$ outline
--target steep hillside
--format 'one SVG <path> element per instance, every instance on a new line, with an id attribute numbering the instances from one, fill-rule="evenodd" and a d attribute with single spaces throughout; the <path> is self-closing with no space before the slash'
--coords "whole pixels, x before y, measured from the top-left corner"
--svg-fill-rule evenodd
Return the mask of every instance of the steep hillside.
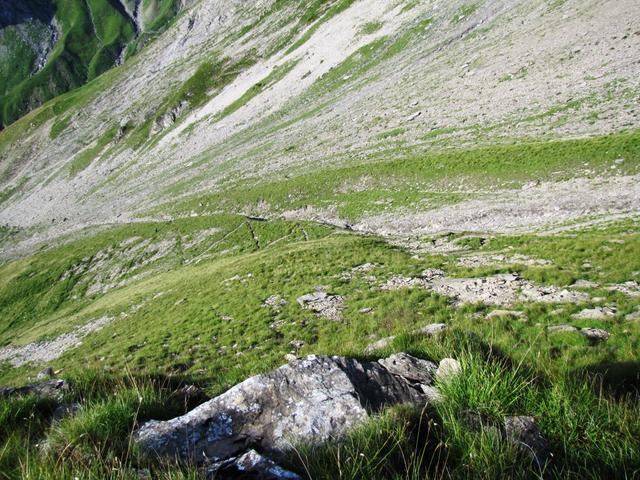
<path id="1" fill-rule="evenodd" d="M 11 124 L 22 115 L 54 97 L 84 84 L 120 62 L 128 55 L 136 51 L 146 38 L 164 27 L 177 14 L 180 4 L 177 0 L 147 0 L 141 3 L 132 1 L 82 0 L 55 1 L 50 0 L 29 0 L 22 2 L 10 2 L 3 6 L 0 19 L 0 106 L 0 126 Z"/>
<path id="2" fill-rule="evenodd" d="M 260 474 L 292 478 L 634 478 L 640 470 L 640 96 L 640 4 L 633 0 L 313 0 L 198 0 L 185 5 L 153 0 L 86 1 L 73 10 L 18 10 L 4 17 L 2 40 L 20 38 L 29 65 L 27 81 L 8 55 L 0 64 L 7 96 L 36 81 L 55 85 L 45 72 L 79 69 L 87 75 L 0 131 L 0 383 L 16 386 L 55 378 L 27 389 L 0 388 L 0 478 L 208 478 L 243 473 L 243 460 L 259 457 Z"/>

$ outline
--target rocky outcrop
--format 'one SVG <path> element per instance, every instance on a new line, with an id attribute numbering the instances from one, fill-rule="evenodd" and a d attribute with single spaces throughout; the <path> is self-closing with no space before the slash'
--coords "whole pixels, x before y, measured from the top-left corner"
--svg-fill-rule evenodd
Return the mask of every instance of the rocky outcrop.
<path id="1" fill-rule="evenodd" d="M 312 445 L 331 439 L 339 439 L 354 427 L 385 407 L 397 404 L 423 405 L 431 399 L 433 379 L 437 368 L 434 363 L 403 354 L 397 354 L 377 362 L 366 362 L 340 357 L 310 356 L 283 366 L 271 372 L 249 378 L 221 395 L 201 405 L 185 415 L 166 421 L 152 421 L 145 423 L 135 435 L 136 442 L 151 456 L 174 457 L 199 463 L 211 464 L 242 456 L 251 449 L 274 454 L 288 453 L 298 444 Z"/>

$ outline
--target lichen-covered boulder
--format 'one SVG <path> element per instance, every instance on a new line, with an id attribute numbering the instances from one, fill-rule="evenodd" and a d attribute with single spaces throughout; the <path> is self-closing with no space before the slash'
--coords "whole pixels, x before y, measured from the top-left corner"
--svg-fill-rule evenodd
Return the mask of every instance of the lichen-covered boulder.
<path id="1" fill-rule="evenodd" d="M 388 362 L 391 368 L 385 368 L 385 362 L 362 362 L 342 357 L 310 356 L 290 363 L 268 373 L 251 377 L 217 397 L 203 404 L 186 414 L 168 421 L 151 421 L 144 424 L 136 434 L 136 441 L 146 452 L 160 456 L 174 457 L 199 463 L 212 463 L 233 457 L 252 448 L 262 452 L 286 453 L 297 444 L 313 444 L 342 437 L 351 429 L 365 420 L 371 413 L 393 404 L 424 404 L 429 398 L 420 387 L 419 380 L 430 381 L 436 365 L 405 355 L 400 358 L 402 369 L 397 368 L 398 362 Z M 415 371 L 427 368 L 428 372 Z"/>

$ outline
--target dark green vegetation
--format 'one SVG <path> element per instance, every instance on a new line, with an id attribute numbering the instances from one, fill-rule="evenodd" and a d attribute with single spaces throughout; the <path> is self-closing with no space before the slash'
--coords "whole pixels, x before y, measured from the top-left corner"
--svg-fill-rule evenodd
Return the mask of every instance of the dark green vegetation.
<path id="1" fill-rule="evenodd" d="M 42 19 L 39 24 L 29 23 L 23 18 L 14 19 L 17 23 L 1 30 L 0 43 L 7 48 L 7 61 L 3 60 L 0 75 L 0 125 L 7 126 L 27 112 L 56 96 L 85 84 L 115 65 L 125 49 L 130 54 L 166 25 L 177 12 L 178 2 L 174 0 L 145 0 L 143 4 L 146 20 L 142 37 L 140 27 L 119 2 L 103 0 L 30 0 L 25 3 Z M 44 56 L 33 50 L 15 34 L 17 28 L 27 29 L 31 37 L 42 37 L 39 42 L 44 50 Z M 35 63 L 39 55 L 44 57 L 43 64 L 37 71 Z M 57 39 L 56 45 L 50 45 L 51 51 L 46 54 L 46 45 L 53 38 Z M 55 28 L 49 25 L 55 16 L 59 30 L 54 34 Z M 38 31 L 32 32 L 37 27 Z"/>

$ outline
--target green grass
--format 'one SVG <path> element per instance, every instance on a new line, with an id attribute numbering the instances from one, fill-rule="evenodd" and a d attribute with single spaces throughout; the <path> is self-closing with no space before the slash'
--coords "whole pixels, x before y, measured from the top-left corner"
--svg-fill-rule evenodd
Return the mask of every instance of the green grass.
<path id="1" fill-rule="evenodd" d="M 35 74 L 31 75 L 34 56 L 27 47 L 17 40 L 9 43 L 10 56 L 16 61 L 6 63 L 8 72 L 0 72 L 0 95 L 2 108 L 0 112 L 0 124 L 5 126 L 11 124 L 27 112 L 36 108 L 48 100 L 86 84 L 114 66 L 122 50 L 132 43 L 137 34 L 133 23 L 119 4 L 105 0 L 71 0 L 67 2 L 57 0 L 53 2 L 56 19 L 61 27 L 60 37 L 44 67 Z M 145 0 L 145 8 L 149 8 L 150 25 L 144 40 L 138 37 L 138 45 L 148 41 L 151 36 L 164 28 L 177 13 L 178 7 L 176 0 Z M 37 12 L 43 6 L 35 6 Z"/>
<path id="2" fill-rule="evenodd" d="M 572 178 L 576 172 L 587 168 L 603 175 L 610 174 L 611 161 L 620 158 L 626 159 L 616 172 L 635 173 L 638 167 L 640 147 L 640 133 L 632 132 L 585 139 L 511 144 L 411 156 L 403 154 L 394 159 L 337 168 L 325 168 L 320 171 L 272 181 L 237 181 L 215 194 L 199 195 L 179 203 L 159 207 L 158 211 L 172 211 L 178 213 L 222 208 L 226 211 L 253 211 L 266 201 L 272 214 L 311 205 L 320 209 L 336 207 L 339 214 L 350 220 L 356 220 L 370 213 L 380 211 L 387 200 L 391 199 L 393 208 L 412 208 L 420 201 L 435 205 L 458 201 L 463 198 L 459 193 L 443 191 L 441 184 L 463 182 L 467 187 L 484 188 L 497 185 L 516 188 L 531 180 L 559 180 Z M 170 194 L 192 187 L 188 183 Z M 363 182 L 366 186 L 365 191 L 359 191 Z"/>
<path id="3" fill-rule="evenodd" d="M 454 15 L 452 19 L 452 24 L 457 24 L 461 22 L 474 14 L 480 6 L 480 2 L 475 2 L 477 3 L 472 3 L 466 4 L 460 7 Z"/>
<path id="4" fill-rule="evenodd" d="M 406 132 L 406 128 L 402 127 L 398 127 L 381 133 L 377 135 L 377 138 L 382 140 L 399 136 Z"/>
<path id="5" fill-rule="evenodd" d="M 445 400 L 422 411 L 399 408 L 374 418 L 343 441 L 299 449 L 284 465 L 315 478 L 504 478 L 534 478 L 541 473 L 524 452 L 505 442 L 490 428 L 478 431 L 465 422 L 465 412 L 476 412 L 489 422 L 499 423 L 505 415 L 534 415 L 555 456 L 544 474 L 552 478 L 632 477 L 640 466 L 637 361 L 640 344 L 640 323 L 623 321 L 623 316 L 640 307 L 640 300 L 602 289 L 593 292 L 619 307 L 619 316 L 603 322 L 574 321 L 570 316 L 584 306 L 524 304 L 514 306 L 526 313 L 526 321 L 509 318 L 482 319 L 492 308 L 481 305 L 454 306 L 448 299 L 422 289 L 379 291 L 376 286 L 395 274 L 414 276 L 426 268 L 442 268 L 453 276 L 487 275 L 512 270 L 534 281 L 563 287 L 582 277 L 603 283 L 628 281 L 640 270 L 640 230 L 638 222 L 631 220 L 554 235 L 493 236 L 488 242 L 469 237 L 460 241 L 473 251 L 518 253 L 553 260 L 554 265 L 468 268 L 458 266 L 455 256 L 414 255 L 375 238 L 343 233 L 310 223 L 249 220 L 242 216 L 220 215 L 123 226 L 102 231 L 86 231 L 81 238 L 0 267 L 0 317 L 13 319 L 3 324 L 0 341 L 20 344 L 54 337 L 92 319 L 111 314 L 115 320 L 52 363 L 76 385 L 68 399 L 83 404 L 80 412 L 51 426 L 47 404 L 0 400 L 0 419 L 7 425 L 19 425 L 16 433 L 3 438 L 3 472 L 12 472 L 9 477 L 79 475 L 100 477 L 115 469 L 123 479 L 137 468 L 150 468 L 158 477 L 196 478 L 197 472 L 186 466 L 148 464 L 131 446 L 131 433 L 145 418 L 168 418 L 182 411 L 171 399 L 176 383 L 187 377 L 214 396 L 250 375 L 279 366 L 293 339 L 306 342 L 299 353 L 344 354 L 362 358 L 365 346 L 374 339 L 394 334 L 397 338 L 384 353 L 403 350 L 434 361 L 449 355 L 461 360 L 464 374 L 440 385 Z M 320 285 L 346 298 L 342 323 L 323 319 L 297 305 L 296 298 Z M 608 342 L 593 346 L 579 335 L 547 335 L 545 326 L 560 323 L 606 328 L 612 335 Z M 447 323 L 452 330 L 439 341 L 416 337 L 408 332 L 435 321 Z M 2 383 L 22 383 L 42 367 L 28 364 L 18 368 L 0 367 Z M 365 262 L 375 263 L 373 284 L 363 274 L 345 278 L 344 273 Z M 119 284 L 105 293 L 88 294 L 90 284 L 109 278 Z M 264 300 L 275 293 L 288 302 L 277 311 L 262 306 Z M 34 446 L 45 441 L 49 449 L 41 451 Z"/>
<path id="6" fill-rule="evenodd" d="M 362 25 L 360 29 L 359 28 L 359 33 L 363 35 L 370 35 L 376 32 L 382 28 L 383 24 L 382 22 L 376 21 L 371 21 L 373 22 L 368 22 Z"/>
<path id="7" fill-rule="evenodd" d="M 118 125 L 113 125 L 105 131 L 105 132 L 100 138 L 96 140 L 95 145 L 87 148 L 78 153 L 69 164 L 69 175 L 73 177 L 86 168 L 93 162 L 114 139 L 118 130 Z"/>

